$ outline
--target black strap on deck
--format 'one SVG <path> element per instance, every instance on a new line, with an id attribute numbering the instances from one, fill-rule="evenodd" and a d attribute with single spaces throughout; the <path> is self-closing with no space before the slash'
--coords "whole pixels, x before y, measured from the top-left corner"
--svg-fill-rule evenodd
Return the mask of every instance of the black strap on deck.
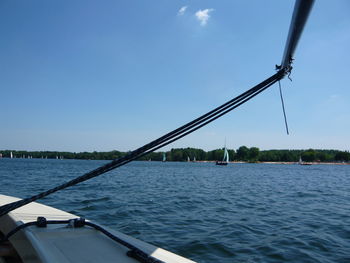
<path id="1" fill-rule="evenodd" d="M 72 228 L 81 228 L 85 226 L 89 226 L 102 233 L 114 241 L 120 244 L 129 249 L 126 254 L 131 257 L 142 263 L 165 263 L 165 262 L 154 257 L 148 254 L 142 250 L 128 242 L 120 238 L 106 229 L 94 223 L 87 221 L 83 218 L 77 218 L 65 220 L 48 220 L 44 217 L 38 217 L 36 221 L 25 223 L 18 226 L 5 235 L 2 240 L 0 238 L 0 243 L 8 241 L 11 237 L 21 230 L 28 227 L 32 226 L 36 226 L 41 228 L 45 228 L 49 225 L 53 225 L 66 224 Z"/>

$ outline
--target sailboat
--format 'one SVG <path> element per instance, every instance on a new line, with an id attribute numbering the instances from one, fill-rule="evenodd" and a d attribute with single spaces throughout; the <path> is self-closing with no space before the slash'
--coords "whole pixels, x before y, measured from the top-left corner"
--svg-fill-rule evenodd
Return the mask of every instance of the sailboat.
<path id="1" fill-rule="evenodd" d="M 304 162 L 301 157 L 302 156 L 300 156 L 298 164 L 301 165 L 313 165 L 310 163 Z"/>
<path id="2" fill-rule="evenodd" d="M 162 162 L 166 162 L 166 155 L 167 154 L 163 153 L 163 157 Z"/>
<path id="3" fill-rule="evenodd" d="M 12 160 L 13 156 L 13 153 L 11 151 L 10 153 L 10 157 Z"/>
<path id="4" fill-rule="evenodd" d="M 229 154 L 227 149 L 225 145 L 224 150 L 224 156 L 222 161 L 216 161 L 216 165 L 227 165 L 229 162 Z"/>

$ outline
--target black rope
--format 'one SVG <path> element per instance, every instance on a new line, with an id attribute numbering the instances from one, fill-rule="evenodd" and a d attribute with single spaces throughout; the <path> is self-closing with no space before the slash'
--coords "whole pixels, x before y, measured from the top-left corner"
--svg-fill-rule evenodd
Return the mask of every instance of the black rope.
<path id="1" fill-rule="evenodd" d="M 20 225 L 12 230 L 7 234 L 0 240 L 0 244 L 2 242 L 8 241 L 9 238 L 22 229 L 26 228 L 26 227 L 35 225 L 37 224 L 36 220 L 35 222 L 31 222 L 23 224 Z"/>
<path id="2" fill-rule="evenodd" d="M 83 218 L 79 218 L 67 220 L 48 220 L 44 217 L 38 217 L 36 221 L 26 223 L 18 226 L 9 232 L 1 241 L 2 242 L 8 241 L 8 239 L 19 231 L 25 228 L 30 226 L 45 227 L 49 224 L 67 224 L 72 227 L 77 228 L 82 227 L 86 225 L 91 227 L 102 233 L 116 242 L 128 248 L 127 256 L 131 257 L 143 263 L 165 263 L 160 260 L 149 255 L 140 249 L 124 240 L 114 235 L 102 227 L 98 225 L 91 222 L 87 221 Z"/>
<path id="3" fill-rule="evenodd" d="M 209 112 L 190 122 L 149 143 L 131 152 L 123 157 L 114 160 L 100 167 L 74 179 L 46 191 L 25 199 L 20 200 L 0 207 L 0 216 L 4 215 L 13 210 L 36 200 L 40 199 L 53 193 L 100 175 L 130 162 L 167 145 L 197 130 L 231 111 L 254 97 L 284 77 L 286 73 L 286 69 L 282 69 L 264 81 L 245 92 Z"/>
<path id="4" fill-rule="evenodd" d="M 289 135 L 289 132 L 287 120 L 285 109 L 283 97 L 281 86 L 280 81 L 278 81 L 279 87 L 280 96 L 281 100 L 282 107 L 284 116 L 284 120 L 286 129 L 287 135 Z"/>

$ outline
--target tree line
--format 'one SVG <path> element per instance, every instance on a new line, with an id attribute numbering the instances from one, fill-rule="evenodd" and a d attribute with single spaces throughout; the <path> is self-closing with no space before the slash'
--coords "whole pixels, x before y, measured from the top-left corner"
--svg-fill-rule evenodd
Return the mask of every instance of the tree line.
<path id="1" fill-rule="evenodd" d="M 229 149 L 228 152 L 230 157 L 230 161 L 259 162 L 298 162 L 300 158 L 306 162 L 350 162 L 350 155 L 349 151 L 329 150 L 319 150 L 315 149 L 301 150 L 261 150 L 256 147 L 250 147 L 242 146 L 237 149 Z M 69 152 L 47 151 L 26 151 L 4 150 L 0 150 L 0 157 L 6 158 L 10 158 L 12 152 L 13 158 L 27 158 L 62 159 L 77 159 L 100 160 L 110 160 L 122 157 L 129 152 L 114 151 L 104 152 Z M 187 148 L 178 148 L 163 152 L 154 152 L 140 158 L 139 160 L 143 160 L 162 161 L 164 153 L 167 161 L 213 161 L 222 160 L 224 153 L 224 148 L 209 151 L 205 151 L 201 149 L 193 148 Z"/>

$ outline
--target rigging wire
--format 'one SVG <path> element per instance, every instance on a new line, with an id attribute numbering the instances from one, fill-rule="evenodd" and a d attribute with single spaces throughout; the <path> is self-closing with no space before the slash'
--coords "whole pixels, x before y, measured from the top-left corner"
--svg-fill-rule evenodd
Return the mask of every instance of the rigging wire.
<path id="1" fill-rule="evenodd" d="M 15 209 L 53 193 L 100 175 L 134 160 L 173 142 L 191 133 L 224 115 L 246 102 L 278 81 L 291 71 L 291 65 L 294 52 L 314 2 L 314 0 L 296 0 L 293 14 L 286 45 L 281 65 L 277 66 L 278 72 L 259 84 L 224 104 L 205 114 L 200 117 L 149 143 L 131 152 L 125 156 L 108 163 L 96 169 L 63 184 L 28 198 L 4 205 L 0 207 L 0 217 Z M 280 92 L 283 110 L 285 118 L 287 133 L 289 133 L 286 118 L 282 93 L 280 87 Z"/>
<path id="2" fill-rule="evenodd" d="M 285 125 L 286 129 L 287 135 L 289 135 L 289 132 L 287 120 L 286 113 L 285 109 L 283 96 L 281 86 L 280 79 L 278 82 L 279 85 L 279 89 L 281 101 L 283 112 Z"/>
<path id="3" fill-rule="evenodd" d="M 284 77 L 286 73 L 286 69 L 282 69 L 262 82 L 238 96 L 234 98 L 194 120 L 141 147 L 131 152 L 125 156 L 114 160 L 100 167 L 72 180 L 28 198 L 4 205 L 0 207 L 0 216 L 4 215 L 13 210 L 36 200 L 40 199 L 53 193 L 100 175 L 130 162 L 167 145 L 193 132 L 217 119 L 243 104 L 251 99 Z"/>

